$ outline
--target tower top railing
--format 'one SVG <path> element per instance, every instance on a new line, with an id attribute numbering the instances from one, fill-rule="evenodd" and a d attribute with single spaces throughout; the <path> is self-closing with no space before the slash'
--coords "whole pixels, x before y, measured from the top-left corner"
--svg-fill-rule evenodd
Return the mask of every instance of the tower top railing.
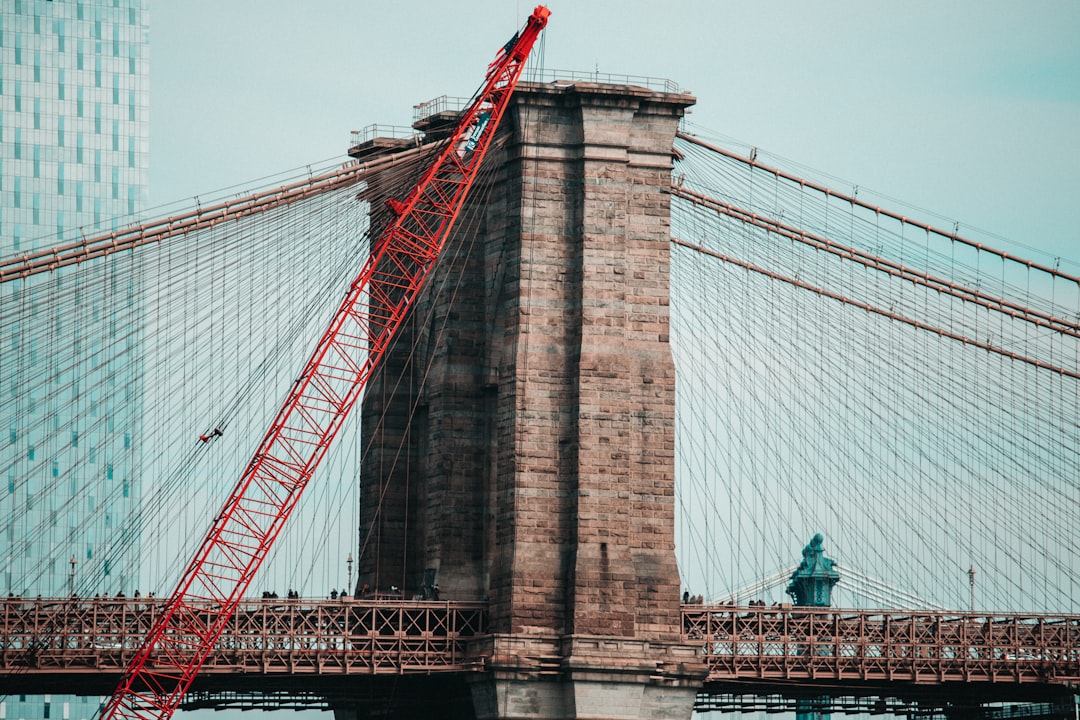
<path id="1" fill-rule="evenodd" d="M 605 73 L 594 71 L 584 71 L 549 69 L 540 69 L 535 71 L 527 71 L 524 80 L 528 82 L 543 83 L 569 82 L 574 83 L 585 82 L 605 84 L 637 86 L 660 92 L 671 93 L 685 92 L 677 83 L 669 79 L 649 76 Z M 417 123 L 443 112 L 457 112 L 467 106 L 472 98 L 442 95 L 431 100 L 417 104 L 413 109 L 413 122 Z"/>
<path id="2" fill-rule="evenodd" d="M 413 139 L 418 133 L 411 127 L 382 124 L 370 124 L 359 130 L 351 130 L 348 147 L 354 147 L 378 138 L 390 138 L 404 140 Z"/>

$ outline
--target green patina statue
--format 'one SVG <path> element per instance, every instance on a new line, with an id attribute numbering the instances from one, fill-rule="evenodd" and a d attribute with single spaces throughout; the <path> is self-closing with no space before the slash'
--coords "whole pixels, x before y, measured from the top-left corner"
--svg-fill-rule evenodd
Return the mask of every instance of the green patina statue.
<path id="1" fill-rule="evenodd" d="M 826 558 L 822 547 L 823 536 L 818 532 L 803 550 L 803 560 L 792 575 L 786 591 L 793 599 L 794 604 L 798 606 L 827 607 L 831 605 L 831 589 L 840 579 L 839 572 L 834 569 L 834 561 Z"/>

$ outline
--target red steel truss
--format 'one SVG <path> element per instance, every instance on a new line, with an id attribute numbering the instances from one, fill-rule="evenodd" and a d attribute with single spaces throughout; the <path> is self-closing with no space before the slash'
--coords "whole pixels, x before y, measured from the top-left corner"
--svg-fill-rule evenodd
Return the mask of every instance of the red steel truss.
<path id="1" fill-rule="evenodd" d="M 824 608 L 704 607 L 683 606 L 683 637 L 689 643 L 703 643 L 703 656 L 710 669 L 707 682 L 767 681 L 820 686 L 861 683 L 1037 683 L 1063 686 L 1080 682 L 1080 615 L 1047 616 L 1041 615 L 1013 616 L 964 613 L 841 610 Z"/>
<path id="2" fill-rule="evenodd" d="M 533 46 L 550 13 L 544 6 L 537 6 L 523 30 L 504 46 L 488 69 L 485 84 L 460 119 L 451 139 L 405 199 L 388 201 L 395 218 L 375 242 L 370 255 L 227 501 L 212 523 L 211 529 L 131 662 L 123 680 L 103 710 L 101 718 L 169 718 L 224 631 L 236 607 L 365 384 L 388 347 L 435 262 L 473 182 Z M 207 612 L 207 604 L 221 606 L 219 611 Z"/>
<path id="3" fill-rule="evenodd" d="M 467 655 L 467 642 L 486 633 L 484 602 L 349 601 L 273 600 L 243 600 L 224 621 L 223 628 L 199 673 L 206 675 L 223 674 L 234 678 L 237 673 L 307 675 L 391 675 L 459 672 L 475 668 L 476 662 Z M 3 644 L 0 648 L 0 687 L 42 687 L 55 686 L 62 676 L 70 687 L 77 685 L 91 694 L 99 694 L 105 675 L 121 672 L 138 653 L 143 639 L 166 611 L 166 599 L 5 598 L 0 600 L 0 628 Z M 210 624 L 222 616 L 223 610 L 216 604 L 193 605 L 193 611 Z M 154 652 L 149 662 L 168 662 L 163 653 Z M 38 675 L 46 685 L 34 684 Z"/>
<path id="4" fill-rule="evenodd" d="M 974 683 L 985 702 L 1026 693 L 1030 697 L 1059 695 L 1080 682 L 1080 615 L 989 615 L 985 614 L 686 605 L 682 610 L 684 643 L 697 646 L 710 671 L 698 701 L 703 710 L 727 701 L 743 707 L 747 700 L 723 699 L 729 694 L 771 696 L 829 692 L 835 700 L 889 690 L 889 696 L 916 696 L 931 702 L 949 698 L 958 687 L 969 694 Z M 210 686 L 220 676 L 232 687 L 240 677 L 263 679 L 260 686 L 275 704 L 274 692 L 289 692 L 286 678 L 320 678 L 327 682 L 334 678 L 353 684 L 358 676 L 463 673 L 483 671 L 490 651 L 485 602 L 351 601 L 272 600 L 244 600 L 225 621 L 199 675 Z M 139 651 L 142 640 L 167 609 L 163 599 L 0 598 L 0 688 L 48 688 L 63 685 L 96 695 L 106 680 L 122 670 Z M 192 604 L 192 611 L 210 623 L 223 615 L 216 603 Z M 154 651 L 150 663 L 169 661 L 162 651 Z M 759 698 L 768 708 L 782 701 Z"/>

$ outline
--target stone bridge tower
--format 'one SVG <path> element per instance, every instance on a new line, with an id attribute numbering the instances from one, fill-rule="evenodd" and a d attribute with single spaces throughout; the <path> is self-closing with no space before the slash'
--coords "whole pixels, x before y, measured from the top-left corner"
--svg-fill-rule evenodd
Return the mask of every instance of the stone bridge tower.
<path id="1" fill-rule="evenodd" d="M 368 387 L 362 408 L 366 454 L 362 500 L 358 587 L 399 588 L 409 597 L 438 585 L 442 599 L 488 598 L 491 636 L 473 648 L 486 665 L 468 684 L 474 714 L 481 718 L 687 718 L 704 672 L 692 649 L 680 644 L 680 581 L 674 553 L 674 367 L 669 345 L 669 196 L 673 135 L 692 96 L 628 86 L 588 83 L 520 84 L 488 157 L 489 174 L 479 179 L 442 260 L 395 348 Z M 438 116 L 427 120 L 428 137 L 437 135 Z"/>

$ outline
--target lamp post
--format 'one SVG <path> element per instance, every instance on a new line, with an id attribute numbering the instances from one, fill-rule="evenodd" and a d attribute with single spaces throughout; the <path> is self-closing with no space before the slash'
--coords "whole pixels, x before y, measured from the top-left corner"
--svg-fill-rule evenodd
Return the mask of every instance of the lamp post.
<path id="1" fill-rule="evenodd" d="M 346 587 L 349 591 L 350 595 L 354 594 L 352 586 L 352 574 L 353 562 L 354 562 L 352 554 L 350 553 L 347 559 L 348 575 L 348 583 Z"/>
<path id="2" fill-rule="evenodd" d="M 74 587 L 75 569 L 77 561 L 75 555 L 73 554 L 69 562 L 70 563 L 69 586 L 69 595 L 74 597 Z"/>

